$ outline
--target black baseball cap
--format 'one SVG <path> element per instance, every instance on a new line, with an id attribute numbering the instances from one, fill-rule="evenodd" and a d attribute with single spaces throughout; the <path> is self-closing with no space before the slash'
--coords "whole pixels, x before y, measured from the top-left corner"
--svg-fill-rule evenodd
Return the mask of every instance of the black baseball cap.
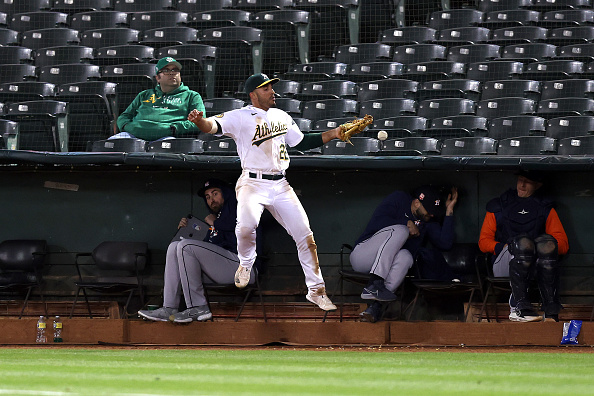
<path id="1" fill-rule="evenodd" d="M 437 217 L 441 215 L 444 209 L 442 204 L 439 190 L 433 186 L 429 185 L 424 185 L 415 189 L 412 195 L 413 199 L 419 199 L 419 200 L 430 215 Z"/>
<path id="2" fill-rule="evenodd" d="M 228 183 L 225 182 L 219 179 L 213 178 L 205 181 L 202 186 L 197 193 L 199 197 L 205 198 L 205 194 L 206 190 L 213 188 L 218 188 L 222 190 L 229 187 Z"/>
<path id="3" fill-rule="evenodd" d="M 544 183 L 546 179 L 546 175 L 543 172 L 534 170 L 521 170 L 517 172 L 516 173 L 517 176 L 522 176 L 534 182 L 540 183 Z"/>
<path id="4" fill-rule="evenodd" d="M 255 90 L 255 89 L 259 88 L 268 84 L 274 84 L 279 81 L 279 78 L 275 78 L 271 79 L 265 74 L 261 73 L 258 73 L 251 76 L 246 80 L 245 85 L 245 92 L 248 94 Z"/>

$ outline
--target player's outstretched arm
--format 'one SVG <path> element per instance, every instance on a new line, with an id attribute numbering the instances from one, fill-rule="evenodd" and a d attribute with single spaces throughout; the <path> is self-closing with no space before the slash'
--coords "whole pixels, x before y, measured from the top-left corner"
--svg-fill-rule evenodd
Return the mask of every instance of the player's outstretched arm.
<path id="1" fill-rule="evenodd" d="M 324 132 L 322 132 L 321 137 L 322 135 L 322 140 L 324 144 L 334 139 L 340 139 L 341 137 L 341 129 L 342 128 L 338 127 Z"/>
<path id="2" fill-rule="evenodd" d="M 213 130 L 213 121 L 210 120 L 203 117 L 204 113 L 195 109 L 190 112 L 188 116 L 188 120 L 192 122 L 203 132 L 212 134 L 216 132 L 216 130 Z"/>

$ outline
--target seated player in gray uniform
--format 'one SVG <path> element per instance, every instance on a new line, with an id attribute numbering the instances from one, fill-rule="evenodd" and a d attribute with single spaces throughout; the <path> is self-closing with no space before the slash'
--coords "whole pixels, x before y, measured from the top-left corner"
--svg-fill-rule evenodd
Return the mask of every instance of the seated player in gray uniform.
<path id="1" fill-rule="evenodd" d="M 364 232 L 357 240 L 350 256 L 351 265 L 356 272 L 370 273 L 370 282 L 363 290 L 361 298 L 374 301 L 360 315 L 362 321 L 376 322 L 381 319 L 382 303 L 397 300 L 394 292 L 400 285 L 413 264 L 415 256 L 427 238 L 438 250 L 450 250 L 454 240 L 454 225 L 453 210 L 458 198 L 457 188 L 452 188 L 445 205 L 445 216 L 443 224 L 431 220 L 443 214 L 443 208 L 438 190 L 431 186 L 421 186 L 414 191 L 412 196 L 402 191 L 395 191 L 384 199 L 376 209 Z"/>
<path id="2" fill-rule="evenodd" d="M 178 323 L 209 320 L 213 317 L 204 294 L 202 276 L 205 275 L 216 283 L 229 284 L 234 283 L 234 275 L 239 263 L 235 233 L 237 202 L 232 188 L 222 180 L 211 179 L 206 181 L 197 194 L 203 198 L 210 212 L 204 221 L 211 226 L 207 235 L 203 241 L 188 239 L 173 242 L 168 246 L 164 278 L 164 298 L 163 307 L 153 311 L 145 310 L 138 311 L 138 316 L 155 321 L 172 321 Z M 187 309 L 182 312 L 178 312 L 181 295 L 182 290 Z M 180 222 L 179 227 L 184 227 L 187 223 L 187 219 L 183 218 Z M 249 283 L 256 282 L 253 272 Z"/>

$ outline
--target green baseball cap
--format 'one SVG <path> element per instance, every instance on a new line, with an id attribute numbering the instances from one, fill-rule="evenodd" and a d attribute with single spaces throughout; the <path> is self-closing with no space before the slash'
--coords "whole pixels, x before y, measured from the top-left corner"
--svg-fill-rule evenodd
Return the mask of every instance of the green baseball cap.
<path id="1" fill-rule="evenodd" d="M 171 57 L 165 57 L 161 59 L 160 59 L 156 65 L 155 69 L 156 73 L 159 73 L 161 69 L 171 64 L 175 65 L 177 67 L 181 70 L 182 68 L 181 64 Z"/>
<path id="2" fill-rule="evenodd" d="M 274 84 L 279 81 L 279 78 L 275 78 L 271 79 L 265 74 L 261 73 L 258 73 L 251 76 L 246 80 L 245 85 L 245 92 L 248 94 L 255 90 L 255 89 L 259 88 L 268 84 Z"/>

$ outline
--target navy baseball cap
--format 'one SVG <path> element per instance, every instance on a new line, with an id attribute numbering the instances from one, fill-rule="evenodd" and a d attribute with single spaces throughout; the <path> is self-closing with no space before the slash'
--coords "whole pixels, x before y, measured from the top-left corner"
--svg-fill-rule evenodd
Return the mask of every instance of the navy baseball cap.
<path id="1" fill-rule="evenodd" d="M 158 73 L 165 67 L 171 64 L 175 65 L 177 67 L 181 70 L 182 69 L 182 65 L 173 58 L 171 57 L 165 57 L 161 59 L 160 59 L 156 65 L 155 68 L 156 73 Z"/>
<path id="2" fill-rule="evenodd" d="M 424 185 L 415 189 L 412 195 L 413 199 L 419 199 L 419 200 L 430 215 L 437 217 L 441 215 L 444 209 L 442 204 L 441 199 L 440 193 L 438 189 L 432 186 L 428 185 Z"/>
<path id="3" fill-rule="evenodd" d="M 245 92 L 248 94 L 256 89 L 264 86 L 268 84 L 274 84 L 279 81 L 279 78 L 275 78 L 271 79 L 265 74 L 261 73 L 258 73 L 251 76 L 246 80 L 245 85 Z"/>
<path id="4" fill-rule="evenodd" d="M 546 175 L 542 172 L 541 171 L 529 170 L 521 170 L 516 173 L 517 176 L 522 176 L 534 182 L 540 183 L 544 183 L 546 179 Z"/>
<path id="5" fill-rule="evenodd" d="M 197 194 L 199 196 L 203 198 L 205 198 L 205 194 L 206 190 L 213 188 L 218 188 L 222 190 L 229 187 L 229 184 L 219 179 L 214 178 L 206 180 L 203 184 L 203 185 L 199 190 Z"/>

